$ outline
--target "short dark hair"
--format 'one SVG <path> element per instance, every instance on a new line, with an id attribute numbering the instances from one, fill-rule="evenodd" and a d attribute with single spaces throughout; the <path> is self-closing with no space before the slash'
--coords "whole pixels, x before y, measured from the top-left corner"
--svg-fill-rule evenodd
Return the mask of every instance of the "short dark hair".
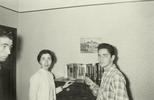
<path id="1" fill-rule="evenodd" d="M 46 49 L 44 49 L 40 51 L 37 57 L 37 61 L 40 63 L 41 56 L 44 54 L 49 54 L 51 57 L 52 61 L 52 65 L 53 65 L 57 62 L 57 58 L 54 52 L 50 50 Z"/>
<path id="2" fill-rule="evenodd" d="M 107 49 L 111 56 L 114 55 L 115 55 L 115 47 L 109 44 L 105 43 L 102 43 L 98 45 L 98 51 L 101 49 Z"/>
<path id="3" fill-rule="evenodd" d="M 8 31 L 5 29 L 1 29 L 0 27 L 0 37 L 6 37 L 12 40 L 13 40 L 13 36 L 12 32 L 8 30 Z"/>

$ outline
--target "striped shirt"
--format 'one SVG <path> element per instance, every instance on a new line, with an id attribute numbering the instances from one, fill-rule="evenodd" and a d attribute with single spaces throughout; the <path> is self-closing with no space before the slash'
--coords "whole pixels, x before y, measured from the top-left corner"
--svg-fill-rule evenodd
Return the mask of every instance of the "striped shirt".
<path id="1" fill-rule="evenodd" d="M 111 67 L 104 69 L 104 71 L 101 82 L 100 87 L 98 85 L 94 84 L 92 84 L 90 88 L 93 90 L 93 94 L 98 97 L 97 98 L 96 100 L 129 100 L 127 93 L 126 86 L 126 82 L 124 77 L 122 73 L 117 69 L 115 65 L 112 65 Z"/>

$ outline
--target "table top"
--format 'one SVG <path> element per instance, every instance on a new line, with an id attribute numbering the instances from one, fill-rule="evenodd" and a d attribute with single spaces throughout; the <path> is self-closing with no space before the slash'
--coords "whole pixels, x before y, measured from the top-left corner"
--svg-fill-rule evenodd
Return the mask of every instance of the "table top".
<path id="1" fill-rule="evenodd" d="M 84 83 L 84 80 L 82 79 L 72 79 L 61 77 L 60 78 L 56 78 L 55 81 L 58 82 L 64 82 L 71 81 L 75 81 L 75 83 Z"/>

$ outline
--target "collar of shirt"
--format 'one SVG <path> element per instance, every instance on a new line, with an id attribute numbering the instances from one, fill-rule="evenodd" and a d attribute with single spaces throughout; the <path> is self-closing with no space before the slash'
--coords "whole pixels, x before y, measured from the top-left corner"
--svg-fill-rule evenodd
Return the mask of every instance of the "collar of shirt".
<path id="1" fill-rule="evenodd" d="M 42 68 L 40 70 L 45 72 L 49 72 L 49 71 Z"/>
<path id="2" fill-rule="evenodd" d="M 105 68 L 104 67 L 104 72 L 107 72 L 111 69 L 116 67 L 115 64 L 113 64 L 109 66 Z"/>
<path id="3" fill-rule="evenodd" d="M 50 74 L 54 74 L 53 73 L 49 71 L 42 68 L 39 70 L 44 73 Z"/>

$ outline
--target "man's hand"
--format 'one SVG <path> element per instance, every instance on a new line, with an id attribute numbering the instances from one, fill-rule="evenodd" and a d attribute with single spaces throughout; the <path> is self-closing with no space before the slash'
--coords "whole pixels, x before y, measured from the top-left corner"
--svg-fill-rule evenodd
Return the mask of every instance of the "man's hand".
<path id="1" fill-rule="evenodd" d="M 85 76 L 85 83 L 90 86 L 94 83 L 89 77 Z"/>

